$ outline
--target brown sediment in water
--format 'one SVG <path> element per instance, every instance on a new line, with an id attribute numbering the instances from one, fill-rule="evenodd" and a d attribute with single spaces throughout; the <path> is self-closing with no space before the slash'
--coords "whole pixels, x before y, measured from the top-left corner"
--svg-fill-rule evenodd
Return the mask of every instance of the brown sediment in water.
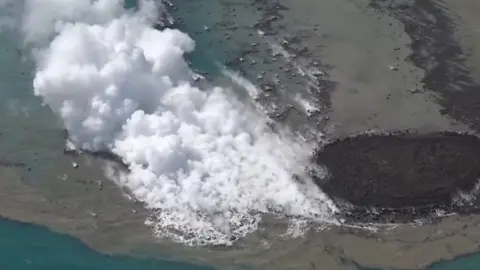
<path id="1" fill-rule="evenodd" d="M 66 233 L 81 239 L 92 248 L 107 253 L 126 253 L 134 247 L 150 241 L 151 237 L 151 230 L 143 224 L 148 214 L 142 205 L 128 199 L 120 188 L 112 182 L 105 178 L 100 160 L 83 156 L 72 158 L 79 167 L 74 169 L 68 158 L 59 162 L 59 167 L 52 169 L 47 179 L 43 179 L 41 184 L 33 185 L 27 184 L 23 178 L 22 171 L 15 167 L 0 166 L 0 186 L 1 194 L 0 215 L 5 218 L 47 226 L 55 231 Z"/>
<path id="2" fill-rule="evenodd" d="M 473 110 L 478 100 L 472 91 L 454 92 L 455 78 L 459 78 L 457 86 L 469 83 L 461 73 L 450 71 L 468 72 L 465 65 L 456 60 L 468 57 L 451 35 L 464 24 L 460 21 L 451 21 L 458 9 L 450 9 L 452 1 L 357 1 L 321 1 L 301 0 L 297 1 L 253 1 L 251 6 L 240 1 L 225 1 L 223 21 L 210 28 L 216 31 L 224 31 L 233 40 L 248 27 L 262 30 L 267 38 L 275 40 L 289 52 L 298 55 L 295 60 L 315 61 L 326 74 L 321 78 L 332 83 L 322 93 L 311 91 L 311 100 L 324 99 L 317 104 L 326 104 L 328 108 L 322 107 L 322 116 L 327 113 L 328 119 L 321 119 L 315 127 L 334 140 L 340 136 L 350 136 L 369 129 L 390 131 L 413 129 L 429 134 L 443 130 L 472 131 L 478 114 Z M 269 251 L 258 252 L 258 257 L 249 259 L 251 263 L 265 269 L 313 269 L 322 267 L 322 260 L 336 263 L 323 265 L 328 269 L 339 269 L 344 261 L 353 260 L 364 266 L 387 267 L 406 269 L 421 268 L 436 260 L 453 258 L 457 255 L 478 250 L 478 215 L 471 212 L 458 216 L 450 216 L 429 221 L 421 226 L 403 225 L 374 232 L 352 229 L 334 229 L 307 234 L 305 238 L 282 242 L 273 240 Z M 431 214 L 432 206 L 428 204 L 424 212 L 416 211 L 419 216 L 412 216 L 413 212 L 401 212 L 387 211 L 380 220 L 365 215 L 364 209 L 360 209 L 353 217 L 345 216 L 351 223 L 369 221 L 387 223 L 394 221 L 407 223 L 416 217 L 421 218 Z M 259 58 L 273 59 L 270 54 L 263 55 L 254 49 L 242 55 L 244 62 L 233 61 L 233 67 L 243 67 L 247 76 L 261 70 Z M 444 185 L 438 190 L 440 195 L 432 199 L 438 203 L 452 200 L 450 195 L 456 189 L 454 182 L 450 188 L 443 177 Z M 286 82 L 294 71 L 290 68 L 285 72 L 278 72 L 280 79 L 289 91 L 293 92 L 303 87 L 302 83 L 297 85 Z M 462 3 L 456 1 L 454 6 L 469 6 L 471 10 L 479 9 L 477 2 L 469 0 Z M 463 145 L 455 143 L 448 143 L 447 150 L 460 155 Z M 406 149 L 411 154 L 417 137 L 398 147 Z M 415 196 L 422 205 L 421 194 L 428 194 L 429 190 L 425 189 L 409 196 Z M 399 206 L 400 201 L 385 197 L 389 206 Z M 467 181 L 458 185 L 468 191 L 473 182 Z M 381 141 L 393 138 L 376 138 L 368 142 L 384 145 Z M 250 25 L 242 25 L 242 19 L 256 17 Z M 239 29 L 227 29 L 221 25 L 237 25 Z M 266 68 L 267 74 L 271 71 L 278 59 Z M 441 154 L 444 161 L 451 165 L 456 164 Z M 468 160 L 463 166 L 474 165 L 475 160 Z M 451 48 L 454 54 L 440 53 Z M 252 58 L 258 60 L 256 65 L 249 64 Z M 464 136 L 458 141 L 468 141 L 469 136 Z M 270 91 L 268 95 L 275 97 L 276 91 Z M 296 80 L 302 81 L 303 77 L 296 74 Z M 330 162 L 342 164 L 341 160 L 336 159 Z M 468 148 L 465 155 L 474 156 Z M 379 155 L 381 149 L 371 150 Z M 237 42 L 251 42 L 246 38 Z M 261 263 L 259 257 L 270 262 Z M 264 75 L 260 84 L 269 77 Z M 462 107 L 463 102 L 469 103 L 467 107 Z M 455 157 L 459 163 L 462 155 Z M 277 10 L 275 2 L 281 2 Z M 248 16 L 242 14 L 255 14 L 259 16 Z M 422 150 L 425 156 L 430 150 Z M 273 225 L 269 229 L 277 233 Z M 314 116 L 311 122 L 320 119 Z M 432 140 L 426 145 L 435 145 Z M 375 201 L 371 193 L 370 202 Z M 380 7 L 369 3 L 379 3 Z M 197 4 L 205 7 L 209 4 Z"/>
<path id="3" fill-rule="evenodd" d="M 444 116 L 438 112 L 441 108 L 429 94 L 428 90 L 434 91 L 439 84 L 422 85 L 422 74 L 437 64 L 403 61 L 411 53 L 426 54 L 424 59 L 441 62 L 437 77 L 449 66 L 448 54 L 427 54 L 443 47 L 455 46 L 453 39 L 436 39 L 439 35 L 424 34 L 426 28 L 405 28 L 401 17 L 410 18 L 411 27 L 418 21 L 431 25 L 423 16 L 430 13 L 438 20 L 437 10 L 428 13 L 430 0 L 422 4 L 414 1 L 402 1 L 409 7 L 402 13 L 398 11 L 388 14 L 395 7 L 387 7 L 393 1 L 380 1 L 388 5 L 381 9 L 366 6 L 368 1 L 321 1 L 303 0 L 285 3 L 278 11 L 270 1 L 233 1 L 211 1 L 218 5 L 224 5 L 222 22 L 210 27 L 210 33 L 224 30 L 235 43 L 242 39 L 244 49 L 234 60 L 244 57 L 244 62 L 231 62 L 232 69 L 242 69 L 260 85 L 275 85 L 265 90 L 265 104 L 276 103 L 280 108 L 273 112 L 273 116 L 290 115 L 290 123 L 309 123 L 320 131 L 333 130 L 326 135 L 347 135 L 371 128 L 393 130 L 407 128 L 425 128 L 430 131 L 454 128 L 450 117 L 462 122 L 466 119 L 475 120 L 475 110 L 469 110 L 470 118 L 462 104 L 466 101 L 471 109 L 477 100 L 471 92 L 443 97 L 448 103 L 440 103 L 451 112 Z M 262 229 L 239 241 L 233 248 L 185 248 L 165 240 L 156 240 L 144 222 L 149 213 L 141 205 L 126 198 L 123 191 L 103 176 L 99 160 L 79 156 L 68 158 L 57 165 L 40 185 L 30 186 L 21 181 L 21 167 L 2 169 L 2 198 L 0 213 L 11 218 L 40 224 L 77 236 L 94 248 L 107 252 L 128 252 L 148 247 L 140 253 L 157 256 L 168 249 L 172 253 L 179 252 L 176 256 L 221 266 L 246 265 L 258 269 L 353 269 L 352 260 L 363 266 L 389 267 L 415 269 L 439 259 L 448 259 L 460 254 L 477 250 L 480 243 L 480 217 L 470 213 L 442 218 L 420 226 L 404 225 L 372 231 L 341 227 L 309 232 L 302 238 L 279 237 L 286 231 L 286 221 L 265 217 Z M 326 72 L 320 81 L 321 88 L 308 90 L 314 102 L 321 106 L 322 115 L 314 115 L 307 120 L 298 104 L 292 104 L 297 108 L 287 111 L 289 94 L 308 85 L 309 81 L 297 73 L 291 63 L 287 64 L 265 46 L 255 30 L 262 30 L 281 45 L 285 37 L 287 51 L 297 55 L 297 62 L 307 61 Z M 380 154 L 383 146 L 393 138 L 366 139 L 372 148 L 366 150 L 360 143 L 352 147 Z M 395 145 L 406 150 L 405 157 L 412 156 L 416 138 Z M 272 19 L 268 27 L 250 19 L 252 6 L 260 9 L 257 13 L 260 22 Z M 455 189 L 445 186 L 439 190 L 444 195 L 434 197 L 439 202 Z M 398 202 L 380 195 L 379 207 L 386 199 L 389 206 L 399 206 Z M 422 46 L 412 47 L 410 42 L 423 38 Z M 367 220 L 361 208 L 357 216 L 359 222 Z M 429 192 L 426 188 L 420 192 L 408 195 L 418 197 Z M 78 169 L 71 168 L 71 159 L 80 165 Z M 397 214 L 395 221 L 409 221 L 411 217 L 404 220 Z M 335 156 L 335 162 L 342 165 L 341 156 Z M 468 160 L 461 166 L 470 166 L 474 160 Z M 275 83 L 275 74 L 279 74 L 280 85 Z M 448 147 L 455 154 L 459 146 Z M 282 14 L 274 21 L 269 15 Z M 368 197 L 368 203 L 376 202 L 375 197 Z M 257 78 L 263 68 L 267 73 Z M 328 111 L 330 119 L 321 118 Z M 4 166 L 16 165 L 6 160 Z M 102 190 L 96 180 L 104 182 Z M 468 180 L 461 187 L 469 188 Z M 253 50 L 251 42 L 259 43 Z M 456 77 L 448 73 L 449 81 Z M 399 152 L 397 162 L 403 161 Z M 395 70 L 390 70 L 389 65 L 395 65 Z M 195 5 L 208 6 L 197 1 Z M 405 172 L 397 172 L 396 178 Z M 388 213 L 382 222 L 387 222 Z M 194 8 L 193 13 L 202 11 Z M 411 10 L 422 11 L 415 14 Z M 408 29 L 417 31 L 408 33 Z"/>
<path id="4" fill-rule="evenodd" d="M 402 23 L 404 30 L 412 40 L 411 48 L 412 52 L 408 59 L 415 65 L 423 70 L 425 74 L 422 79 L 425 89 L 438 95 L 436 100 L 442 107 L 441 113 L 467 125 L 473 130 L 480 131 L 480 108 L 478 104 L 480 97 L 480 84 L 476 76 L 478 72 L 478 52 L 478 39 L 468 39 L 468 36 L 478 36 L 472 24 L 478 24 L 478 19 L 473 19 L 471 13 L 479 10 L 478 2 L 470 0 L 461 2 L 448 0 L 444 1 L 421 0 L 403 1 L 387 1 L 371 0 L 371 7 L 378 11 L 388 13 Z"/>

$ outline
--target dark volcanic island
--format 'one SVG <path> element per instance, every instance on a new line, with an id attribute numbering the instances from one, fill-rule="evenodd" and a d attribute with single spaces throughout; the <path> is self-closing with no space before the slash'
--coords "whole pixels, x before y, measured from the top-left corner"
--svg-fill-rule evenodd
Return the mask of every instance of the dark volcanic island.
<path id="1" fill-rule="evenodd" d="M 340 137 L 325 146 L 314 155 L 317 163 L 326 165 L 330 173 L 330 178 L 316 181 L 322 189 L 344 208 L 342 215 L 348 222 L 373 223 L 407 223 L 415 220 L 443 216 L 454 213 L 460 214 L 478 212 L 476 194 L 480 177 L 480 160 L 478 156 L 480 148 L 480 139 L 473 133 L 479 133 L 478 100 L 479 87 L 476 70 L 477 55 L 475 41 L 476 35 L 471 33 L 467 14 L 463 20 L 465 25 L 459 24 L 460 20 L 433 1 L 379 1 L 370 2 L 370 7 L 376 12 L 394 17 L 403 24 L 403 30 L 411 39 L 411 53 L 405 60 L 422 69 L 424 73 L 421 82 L 425 91 L 432 93 L 436 96 L 433 100 L 441 106 L 441 114 L 468 126 L 472 133 L 443 132 L 441 128 L 434 128 L 429 132 L 396 132 L 385 134 L 366 134 Z M 460 7 L 451 5 L 457 12 L 465 12 Z"/>
<path id="2" fill-rule="evenodd" d="M 317 179 L 319 186 L 336 201 L 345 208 L 342 214 L 350 222 L 396 223 L 410 222 L 420 218 L 438 216 L 439 210 L 444 214 L 474 211 L 478 208 L 474 195 L 480 174 L 480 160 L 477 155 L 480 151 L 480 139 L 475 135 L 450 132 L 439 132 L 423 134 L 405 132 L 386 134 L 364 134 L 339 139 L 325 146 L 315 154 L 315 161 L 328 167 L 329 175 L 328 179 Z"/>

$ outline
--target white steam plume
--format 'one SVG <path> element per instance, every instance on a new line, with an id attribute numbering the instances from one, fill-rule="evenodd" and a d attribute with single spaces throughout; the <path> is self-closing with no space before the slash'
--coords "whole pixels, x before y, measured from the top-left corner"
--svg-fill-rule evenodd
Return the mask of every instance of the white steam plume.
<path id="1" fill-rule="evenodd" d="M 194 49 L 194 41 L 180 31 L 171 29 L 157 30 L 151 27 L 154 2 L 142 1 L 141 9 L 136 12 L 123 10 L 123 0 L 80 1 L 76 0 L 32 0 L 27 3 L 24 28 L 27 41 L 48 46 L 37 48 L 37 71 L 34 81 L 34 90 L 63 120 L 76 148 L 93 151 L 109 151 L 119 156 L 129 168 L 129 173 L 120 179 L 120 183 L 130 189 L 136 198 L 155 211 L 149 222 L 160 236 L 165 236 L 187 244 L 229 244 L 235 238 L 241 237 L 255 229 L 262 213 L 273 212 L 311 219 L 329 220 L 334 206 L 310 180 L 294 181 L 292 174 L 303 175 L 304 163 L 311 149 L 303 150 L 301 144 L 269 132 L 264 118 L 245 106 L 233 100 L 227 89 L 217 88 L 200 90 L 191 84 L 192 73 L 182 56 Z"/>

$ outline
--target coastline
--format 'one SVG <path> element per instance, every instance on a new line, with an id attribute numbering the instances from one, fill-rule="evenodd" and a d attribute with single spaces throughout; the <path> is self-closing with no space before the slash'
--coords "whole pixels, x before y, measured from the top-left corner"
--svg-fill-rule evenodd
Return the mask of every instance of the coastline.
<path id="1" fill-rule="evenodd" d="M 308 1 L 291 3 L 284 1 L 263 1 L 251 1 L 251 5 L 230 1 L 209 4 L 196 3 L 194 8 L 188 8 L 189 3 L 178 3 L 178 17 L 184 16 L 184 10 L 188 10 L 187 14 L 207 14 L 210 6 L 220 4 L 224 13 L 212 19 L 195 16 L 199 26 L 196 35 L 219 36 L 220 43 L 232 49 L 241 48 L 237 54 L 231 53 L 232 60 L 226 66 L 243 71 L 242 74 L 258 85 L 274 81 L 275 91 L 266 91 L 266 109 L 270 100 L 285 100 L 295 108 L 285 113 L 284 119 L 288 119 L 290 115 L 303 115 L 301 122 L 325 133 L 328 139 L 372 129 L 385 132 L 408 129 L 424 132 L 451 130 L 461 132 L 472 132 L 472 126 L 462 118 L 443 113 L 438 91 L 433 91 L 425 80 L 431 71 L 410 59 L 416 55 L 414 41 L 419 37 L 405 31 L 405 20 L 393 13 L 394 6 L 382 11 L 362 1 L 347 1 L 341 5 L 332 1 L 314 2 Z M 476 240 L 464 239 L 471 231 L 463 232 L 464 228 L 476 223 L 477 215 L 448 217 L 417 228 L 406 226 L 394 229 L 387 229 L 383 232 L 390 236 L 397 235 L 397 242 L 381 233 L 377 235 L 378 239 L 353 240 L 364 243 L 362 252 L 351 248 L 344 251 L 362 266 L 372 265 L 413 269 L 443 258 L 453 258 L 459 253 L 477 251 Z M 295 71 L 295 65 L 302 68 L 315 67 L 322 71 L 321 82 L 325 88 L 317 91 L 307 91 L 306 97 L 316 103 L 320 111 L 328 113 L 328 118 L 322 119 L 309 115 L 281 90 L 298 91 L 313 79 Z M 379 254 L 375 247 L 377 241 L 389 242 L 391 250 L 383 257 L 390 258 L 382 262 L 367 253 Z M 434 235 L 448 229 L 453 227 L 458 233 L 448 232 L 448 240 L 430 240 L 427 231 Z M 409 254 L 417 259 L 408 262 L 393 259 L 390 254 Z M 278 54 L 269 47 L 273 41 L 281 45 L 287 54 Z M 401 239 L 407 236 L 426 240 L 405 244 Z M 430 250 L 432 254 L 423 254 L 417 245 Z M 286 70 L 276 70 L 276 64 L 288 66 Z M 406 5 L 418 5 L 416 1 L 404 1 Z M 308 235 L 310 241 L 315 241 L 315 235 Z M 342 253 L 342 245 L 339 246 L 337 255 Z M 310 11 L 322 14 L 306 15 Z M 467 5 L 476 8 L 471 0 Z M 210 28 L 205 31 L 201 22 Z M 274 80 L 276 74 L 280 74 L 278 81 Z M 412 13 L 413 18 L 422 14 Z"/>
<path id="2" fill-rule="evenodd" d="M 438 89 L 426 82 L 429 71 L 401 59 L 409 57 L 411 39 L 402 33 L 401 17 L 381 14 L 373 20 L 367 19 L 377 13 L 358 1 L 349 1 L 344 10 L 338 10 L 332 1 L 324 1 L 311 10 L 322 10 L 327 16 L 317 21 L 302 22 L 311 1 L 304 0 L 293 6 L 286 6 L 272 15 L 266 7 L 266 1 L 252 1 L 265 11 L 255 18 L 268 21 L 270 16 L 285 15 L 263 29 L 267 37 L 281 44 L 282 33 L 290 32 L 301 40 L 287 43 L 297 47 L 285 49 L 298 55 L 288 62 L 289 71 L 279 69 L 286 63 L 268 45 L 251 25 L 257 19 L 240 15 L 250 11 L 249 3 L 230 3 L 222 14 L 240 14 L 228 18 L 241 17 L 242 23 L 234 21 L 238 30 L 244 31 L 242 35 L 232 34 L 231 22 L 210 30 L 229 32 L 232 44 L 240 39 L 245 40 L 239 53 L 228 57 L 234 59 L 241 57 L 249 61 L 224 63 L 233 70 L 237 70 L 260 86 L 275 85 L 278 92 L 261 97 L 260 101 L 270 112 L 273 118 L 294 125 L 307 137 L 311 128 L 323 131 L 329 138 L 370 129 L 392 130 L 408 128 L 427 131 L 449 129 L 464 131 L 472 129 L 477 131 L 475 111 L 455 111 L 452 104 L 439 102 L 446 108 L 446 114 L 441 114 L 434 93 L 423 91 L 412 93 L 407 90 L 422 87 L 422 80 L 427 89 Z M 124 192 L 105 176 L 100 161 L 85 155 L 76 157 L 67 156 L 58 161 L 40 184 L 29 185 L 22 182 L 22 176 L 28 168 L 12 168 L 12 162 L 0 168 L 1 190 L 9 190 L 2 195 L 0 215 L 17 220 L 44 225 L 58 231 L 70 234 L 81 239 L 94 249 L 110 254 L 125 253 L 158 255 L 162 250 L 179 251 L 174 257 L 224 267 L 233 261 L 237 266 L 243 264 L 265 269 L 297 269 L 301 267 L 333 267 L 330 269 L 355 269 L 355 265 L 415 269 L 442 259 L 452 259 L 458 255 L 478 251 L 480 236 L 477 232 L 480 225 L 480 217 L 476 215 L 453 216 L 419 227 L 406 225 L 373 232 L 349 228 L 333 228 L 317 231 L 311 230 L 303 237 L 285 240 L 278 237 L 287 229 L 287 222 L 266 218 L 261 231 L 254 233 L 231 248 L 185 248 L 171 242 L 154 239 L 149 228 L 144 223 L 149 211 L 127 198 Z M 318 110 L 317 114 L 305 111 L 300 102 L 284 105 L 297 97 L 287 90 L 301 87 L 298 93 L 312 99 Z M 294 75 L 295 64 L 306 70 L 312 66 L 325 71 L 326 76 L 317 81 L 308 76 Z M 339 30 L 324 26 L 349 16 L 358 24 L 353 31 L 348 23 L 339 24 Z M 307 28 L 318 24 L 319 31 L 314 34 L 304 29 L 289 28 L 298 25 Z M 348 39 L 350 31 L 369 34 L 356 40 Z M 321 112 L 328 112 L 329 118 L 316 118 Z M 269 70 L 258 79 L 259 70 Z M 443 100 L 457 100 L 457 96 L 449 96 Z M 285 104 L 273 110 L 271 104 Z M 253 42 L 258 42 L 255 50 L 250 50 Z M 78 170 L 72 167 L 73 161 L 79 165 Z M 397 70 L 389 69 L 393 62 Z M 372 103 L 385 105 L 377 108 Z M 399 35 L 388 36 L 391 31 Z M 283 82 L 275 84 L 275 78 Z M 371 29 L 374 24 L 380 29 Z M 317 87 L 308 87 L 313 82 Z M 366 48 L 372 49 L 364 55 Z M 388 29 L 381 28 L 391 24 Z M 405 262 L 406 257 L 413 258 Z M 382 42 L 377 42 L 380 35 Z"/>
<path id="3" fill-rule="evenodd" d="M 213 270 L 212 268 L 206 267 L 168 260 L 161 260 L 153 258 L 141 258 L 124 255 L 110 255 L 98 252 L 88 247 L 79 240 L 67 234 L 63 234 L 52 231 L 45 227 L 29 223 L 24 223 L 0 218 L 0 259 L 2 266 L 8 269 L 37 269 L 41 268 L 46 269 L 56 269 L 60 267 L 79 270 L 98 269 L 108 269 L 127 270 L 134 269 L 151 270 L 166 269 Z"/>

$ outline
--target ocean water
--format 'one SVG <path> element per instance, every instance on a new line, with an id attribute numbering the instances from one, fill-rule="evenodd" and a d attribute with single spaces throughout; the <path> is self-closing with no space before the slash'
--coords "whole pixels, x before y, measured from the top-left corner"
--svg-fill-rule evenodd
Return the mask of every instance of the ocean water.
<path id="1" fill-rule="evenodd" d="M 437 262 L 425 269 L 430 270 L 475 270 L 480 269 L 480 254 L 476 253 L 478 254 L 473 254 L 465 256 L 461 256 L 458 258 L 453 260 L 443 261 Z M 393 270 L 391 269 L 382 269 L 368 268 L 364 268 L 360 270 Z"/>
<path id="2" fill-rule="evenodd" d="M 52 232 L 47 229 L 38 226 L 5 220 L 0 220 L 0 269 L 16 270 L 21 269 L 80 269 L 117 269 L 121 270 L 164 269 L 186 269 L 191 270 L 210 269 L 203 267 L 184 263 L 119 256 L 106 256 L 88 248 L 78 240 L 68 236 Z M 8 68 L 3 71 L 0 82 L 0 109 L 5 117 L 1 118 L 3 126 L 15 126 L 16 130 L 4 131 L 16 134 L 23 134 L 23 136 L 8 136 L 12 141 L 14 137 L 19 142 L 6 141 L 0 142 L 0 149 L 9 160 L 28 163 L 34 173 L 25 179 L 32 182 L 41 181 L 41 171 L 49 167 L 44 165 L 47 161 L 53 164 L 60 156 L 47 149 L 60 149 L 63 144 L 61 134 L 57 132 L 59 128 L 57 123 L 50 121 L 53 117 L 48 109 L 40 106 L 40 101 L 31 94 L 31 75 L 24 69 L 29 67 L 20 66 L 14 46 L 7 40 L 1 40 L 4 48 L 9 48 L 2 51 L 0 62 L 9 63 Z M 212 35 L 206 38 L 204 33 L 196 35 L 198 47 L 196 51 L 190 56 L 195 68 L 212 73 L 216 72 L 215 62 L 222 62 L 229 57 L 213 54 L 218 49 L 214 49 L 208 45 L 221 46 L 213 40 L 207 41 Z M 480 269 L 480 255 L 474 255 L 454 260 L 435 264 L 428 269 L 457 270 Z M 186 20 L 187 26 L 186 31 L 202 31 L 203 24 L 194 24 L 198 18 L 190 17 Z M 38 146 L 38 149 L 22 146 L 37 137 L 50 138 L 50 140 L 43 140 L 42 144 L 29 142 L 29 145 Z M 36 159 L 35 152 L 40 152 L 42 156 L 41 162 Z M 38 134 L 38 130 L 44 130 L 45 134 Z M 35 136 L 32 136 L 31 130 L 36 130 Z"/>
<path id="3" fill-rule="evenodd" d="M 29 169 L 20 169 L 24 181 L 34 186 L 50 174 L 46 171 L 52 168 L 62 157 L 63 139 L 61 133 L 61 126 L 47 107 L 42 106 L 40 99 L 33 96 L 32 89 L 32 74 L 33 66 L 27 58 L 23 58 L 17 48 L 16 36 L 6 31 L 0 35 L 0 62 L 4 65 L 0 70 L 0 126 L 0 157 L 12 163 L 26 164 Z M 176 269 L 191 270 L 206 270 L 211 268 L 184 263 L 152 259 L 136 258 L 125 256 L 107 256 L 90 249 L 79 240 L 69 236 L 53 232 L 41 226 L 17 222 L 0 218 L 0 269 L 11 270 L 89 270 L 93 269 L 142 270 Z"/>
<path id="4" fill-rule="evenodd" d="M 455 260 L 442 262 L 439 262 L 433 265 L 428 269 L 432 270 L 451 270 L 455 269 L 462 270 L 467 270 L 480 269 L 480 254 L 473 254 L 471 255 L 459 258 Z"/>
<path id="5" fill-rule="evenodd" d="M 185 263 L 158 260 L 143 258 L 136 258 L 124 256 L 109 256 L 101 254 L 89 248 L 78 240 L 66 235 L 55 233 L 45 228 L 39 226 L 0 219 L 0 268 L 7 270 L 87 270 L 104 269 L 129 270 L 211 270 L 211 268 L 193 265 Z"/>
<path id="6" fill-rule="evenodd" d="M 145 258 L 139 258 L 124 256 L 110 256 L 99 253 L 89 248 L 77 239 L 69 236 L 53 232 L 43 227 L 35 225 L 17 222 L 4 219 L 0 219 L 0 269 L 17 270 L 87 270 L 104 269 L 127 270 L 214 270 L 212 268 L 185 263 Z M 427 269 L 429 270 L 475 270 L 480 269 L 480 255 L 469 255 L 455 260 L 436 263 Z M 380 270 L 382 269 L 365 268 L 361 270 Z"/>
<path id="7" fill-rule="evenodd" d="M 144 258 L 137 258 L 125 256 L 110 256 L 99 253 L 89 248 L 77 239 L 69 236 L 53 232 L 40 226 L 12 221 L 4 219 L 0 219 L 0 265 L 1 269 L 15 270 L 62 270 L 66 269 L 73 270 L 114 269 L 117 270 L 214 270 L 212 268 L 185 263 Z M 431 270 L 475 270 L 480 269 L 480 255 L 470 255 L 455 260 L 436 263 L 427 269 Z M 380 270 L 382 269 L 365 268 L 361 270 Z"/>

